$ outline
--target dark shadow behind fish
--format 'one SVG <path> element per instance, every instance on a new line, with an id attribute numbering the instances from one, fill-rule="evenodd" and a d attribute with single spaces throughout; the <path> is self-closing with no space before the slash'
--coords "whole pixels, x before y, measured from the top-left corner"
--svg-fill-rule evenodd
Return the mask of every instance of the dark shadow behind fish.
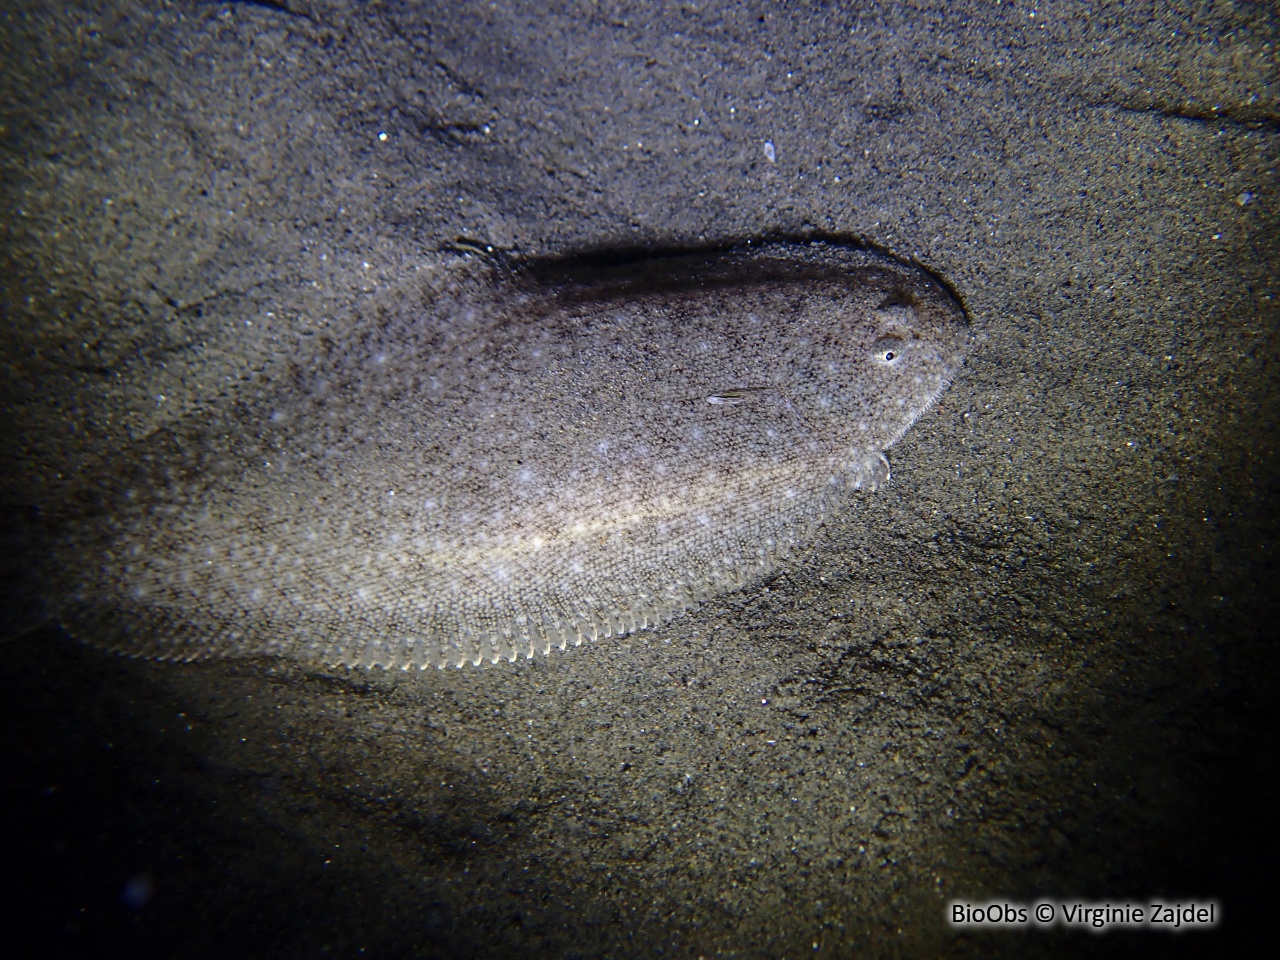
<path id="1" fill-rule="evenodd" d="M 177 660 L 227 656 L 285 656 L 325 665 L 427 667 L 525 656 L 642 628 L 757 578 L 803 541 L 851 489 L 873 489 L 889 475 L 883 454 L 939 396 L 962 364 L 969 332 L 961 305 L 933 276 L 879 253 L 846 244 L 767 242 L 732 248 L 639 258 L 602 255 L 508 266 L 471 263 L 445 290 L 369 315 L 344 336 L 273 371 L 269 382 L 238 391 L 140 441 L 64 491 L 37 524 L 21 523 L 21 553 L 37 558 L 8 588 L 38 576 L 40 601 L 22 615 L 28 621 L 51 615 L 84 641 L 132 655 Z M 856 378 L 859 403 L 844 400 L 839 386 Z M 865 441 L 848 426 L 862 416 Z M 844 312 L 866 317 L 844 328 Z M 914 384 L 901 374 L 919 361 Z"/>

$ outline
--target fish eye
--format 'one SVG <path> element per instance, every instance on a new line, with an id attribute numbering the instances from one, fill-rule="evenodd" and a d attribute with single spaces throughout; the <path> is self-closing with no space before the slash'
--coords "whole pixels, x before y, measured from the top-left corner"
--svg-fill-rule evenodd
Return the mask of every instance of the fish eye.
<path id="1" fill-rule="evenodd" d="M 906 355 L 907 347 L 906 341 L 896 336 L 887 336 L 879 339 L 872 345 L 870 357 L 873 362 L 879 365 L 890 366 L 895 365 Z"/>

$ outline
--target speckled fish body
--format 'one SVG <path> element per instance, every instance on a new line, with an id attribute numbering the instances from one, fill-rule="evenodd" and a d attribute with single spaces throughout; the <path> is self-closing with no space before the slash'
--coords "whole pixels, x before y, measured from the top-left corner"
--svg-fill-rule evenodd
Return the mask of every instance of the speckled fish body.
<path id="1" fill-rule="evenodd" d="M 282 655 L 319 663 L 407 668 L 496 661 L 637 630 L 761 576 L 856 489 L 873 489 L 889 475 L 884 452 L 928 409 L 957 373 L 969 339 L 962 309 L 927 273 L 869 251 L 829 244 L 764 244 L 726 252 L 668 257 L 605 267 L 494 275 L 465 295 L 443 297 L 381 319 L 299 367 L 262 398 L 226 404 L 147 442 L 124 477 L 105 484 L 92 515 L 68 525 L 59 554 L 65 580 L 58 604 L 60 620 L 84 639 L 136 655 L 182 660 L 231 655 Z"/>

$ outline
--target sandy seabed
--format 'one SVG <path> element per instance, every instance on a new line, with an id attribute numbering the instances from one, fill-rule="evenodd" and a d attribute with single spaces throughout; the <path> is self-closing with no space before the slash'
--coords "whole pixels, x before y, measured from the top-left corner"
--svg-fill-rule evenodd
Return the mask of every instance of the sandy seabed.
<path id="1" fill-rule="evenodd" d="M 959 381 L 891 453 L 892 483 L 851 505 L 780 573 L 649 632 L 492 668 L 405 675 L 308 672 L 287 663 L 150 664 L 100 652 L 45 625 L 0 646 L 4 784 L 23 882 L 10 928 L 52 954 L 155 956 L 846 957 L 850 956 L 1227 955 L 1266 942 L 1273 846 L 1276 532 L 1278 23 L 1262 6 L 1187 10 L 925 3 L 859 12 L 806 5 L 369 5 L 285 0 L 281 3 L 7 5 L 3 20 L 5 502 L 15 520 L 50 507 L 67 480 L 156 430 L 269 382 L 296 352 L 403 303 L 467 256 L 545 257 L 604 248 L 667 249 L 780 235 L 858 238 L 929 267 L 963 298 L 976 342 Z M 1211 931 L 956 930 L 946 922 L 951 902 L 1216 901 L 1222 917 Z M 9 548 L 5 583 L 22 584 L 23 555 Z"/>

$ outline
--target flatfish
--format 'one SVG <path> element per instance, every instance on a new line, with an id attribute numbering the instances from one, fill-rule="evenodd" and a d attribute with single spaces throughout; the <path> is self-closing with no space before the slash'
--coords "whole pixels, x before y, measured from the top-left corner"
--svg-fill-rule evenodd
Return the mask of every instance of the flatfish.
<path id="1" fill-rule="evenodd" d="M 96 483 L 60 521 L 49 604 L 66 628 L 85 640 L 133 655 L 178 661 L 225 656 L 284 656 L 319 664 L 410 669 L 512 659 L 648 627 L 765 574 L 857 490 L 873 490 L 890 475 L 885 454 L 957 376 L 969 339 L 965 313 L 941 283 L 924 271 L 877 252 L 839 244 L 778 242 L 623 262 L 586 261 L 490 270 L 484 281 L 398 308 L 301 361 L 258 396 L 232 398 L 149 438 Z"/>

